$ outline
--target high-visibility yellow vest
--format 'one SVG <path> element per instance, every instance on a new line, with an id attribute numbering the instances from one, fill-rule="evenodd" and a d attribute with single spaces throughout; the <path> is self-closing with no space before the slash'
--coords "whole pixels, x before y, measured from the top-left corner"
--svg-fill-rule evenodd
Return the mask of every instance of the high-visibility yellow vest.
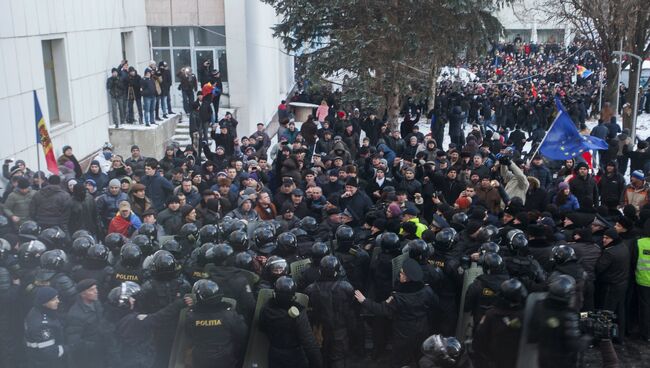
<path id="1" fill-rule="evenodd" d="M 636 282 L 640 285 L 646 287 L 650 287 L 650 238 L 646 237 L 647 238 L 642 238 L 637 241 L 638 253 L 637 263 L 636 270 Z"/>

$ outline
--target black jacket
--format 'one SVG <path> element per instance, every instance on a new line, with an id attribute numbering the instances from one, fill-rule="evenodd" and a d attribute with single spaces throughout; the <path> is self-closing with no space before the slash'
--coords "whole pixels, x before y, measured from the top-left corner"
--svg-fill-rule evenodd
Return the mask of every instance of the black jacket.
<path id="1" fill-rule="evenodd" d="M 319 347 L 313 334 L 304 307 L 296 303 L 289 305 L 282 305 L 272 298 L 262 309 L 259 319 L 259 329 L 268 336 L 270 344 L 269 353 L 269 368 L 295 367 L 296 368 L 321 367 L 323 363 Z M 288 309 L 294 306 L 300 313 L 295 317 L 289 316 Z"/>
<path id="2" fill-rule="evenodd" d="M 629 248 L 619 240 L 616 244 L 612 244 L 604 249 L 596 264 L 595 270 L 597 282 L 607 284 L 619 285 L 627 283 L 629 278 L 630 258 Z"/>
<path id="3" fill-rule="evenodd" d="M 68 312 L 65 323 L 65 330 L 66 340 L 69 350 L 69 362 L 72 367 L 106 367 L 108 358 L 108 348 L 110 348 L 110 337 L 113 331 L 103 318 L 103 307 L 98 301 L 94 302 L 90 305 L 85 304 L 79 296 Z"/>
<path id="4" fill-rule="evenodd" d="M 67 224 L 65 211 L 67 207 L 67 203 L 70 198 L 69 194 L 63 190 L 63 188 L 57 185 L 48 185 L 35 194 L 30 204 L 30 217 L 36 221 L 43 229 L 55 226 L 58 226 L 62 229 L 67 232 Z"/>
<path id="5" fill-rule="evenodd" d="M 27 366 L 31 368 L 62 368 L 67 367 L 66 360 L 67 349 L 64 346 L 64 336 L 63 325 L 57 316 L 56 311 L 52 311 L 42 307 L 34 307 L 28 313 L 24 323 L 25 329 L 25 341 L 29 344 L 39 343 L 42 344 L 47 344 L 51 342 L 51 346 L 40 348 L 32 348 L 28 347 L 26 352 L 27 362 Z M 60 346 L 63 347 L 63 355 L 59 356 Z"/>
<path id="6" fill-rule="evenodd" d="M 578 175 L 569 181 L 571 193 L 575 195 L 580 205 L 580 209 L 597 208 L 599 195 L 597 186 L 595 181 L 590 174 L 583 178 Z"/>
<path id="7" fill-rule="evenodd" d="M 153 79 L 149 78 L 142 78 L 141 83 L 140 81 L 141 95 L 143 97 L 155 97 L 156 92 L 155 85 Z"/>

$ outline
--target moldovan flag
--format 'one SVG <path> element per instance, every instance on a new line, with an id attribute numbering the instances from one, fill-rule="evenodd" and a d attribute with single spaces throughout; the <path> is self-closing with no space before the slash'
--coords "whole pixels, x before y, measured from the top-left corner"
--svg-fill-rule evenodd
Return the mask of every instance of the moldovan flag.
<path id="1" fill-rule="evenodd" d="M 33 91 L 34 98 L 36 129 L 37 144 L 41 143 L 44 153 L 48 169 L 52 174 L 58 175 L 59 171 L 55 157 L 53 148 L 44 118 L 41 110 L 36 91 Z"/>

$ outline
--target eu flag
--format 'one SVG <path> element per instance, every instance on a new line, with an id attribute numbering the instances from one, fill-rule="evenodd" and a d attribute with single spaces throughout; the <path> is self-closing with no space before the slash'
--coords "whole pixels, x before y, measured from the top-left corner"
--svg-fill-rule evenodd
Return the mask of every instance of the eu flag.
<path id="1" fill-rule="evenodd" d="M 604 150 L 608 148 L 608 144 L 603 140 L 599 138 L 591 136 L 584 136 L 579 133 L 574 123 L 557 97 L 555 99 L 557 107 L 558 113 L 555 119 L 540 146 L 539 151 L 546 157 L 555 160 L 567 160 L 581 155 L 590 150 Z"/>

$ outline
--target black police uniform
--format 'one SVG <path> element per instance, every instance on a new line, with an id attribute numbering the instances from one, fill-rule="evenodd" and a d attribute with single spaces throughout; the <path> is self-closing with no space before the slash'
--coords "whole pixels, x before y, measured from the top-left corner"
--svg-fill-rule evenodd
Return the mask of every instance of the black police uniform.
<path id="1" fill-rule="evenodd" d="M 409 282 L 398 285 L 397 291 L 392 293 L 391 299 L 378 303 L 366 298 L 362 305 L 375 314 L 391 317 L 393 321 L 392 352 L 391 367 L 401 367 L 408 364 L 417 357 L 420 343 L 427 336 L 429 325 L 427 321 L 430 311 L 436 308 L 439 299 L 430 287 L 421 282 Z"/>
<path id="2" fill-rule="evenodd" d="M 323 339 L 322 352 L 326 361 L 326 365 L 332 368 L 344 367 L 349 341 L 348 328 L 354 324 L 354 317 L 351 304 L 354 292 L 353 286 L 348 281 L 319 280 L 308 286 L 305 291 L 309 298 L 312 309 L 310 319 L 312 323 L 317 329 L 322 328 L 322 335 Z"/>
<path id="3" fill-rule="evenodd" d="M 197 304 L 187 314 L 185 329 L 193 347 L 192 352 L 192 366 L 195 368 L 236 367 L 241 358 L 247 332 L 247 327 L 242 317 L 235 312 L 229 309 L 229 303 L 219 303 L 215 305 L 207 305 Z"/>
<path id="4" fill-rule="evenodd" d="M 468 288 L 465 297 L 464 312 L 472 312 L 474 329 L 478 325 L 481 319 L 487 310 L 492 307 L 496 299 L 497 292 L 499 291 L 501 283 L 510 277 L 506 274 L 483 274 L 478 276 Z"/>
<path id="5" fill-rule="evenodd" d="M 437 249 L 432 257 L 433 264 L 442 270 L 441 281 L 431 286 L 440 299 L 439 306 L 441 313 L 435 317 L 433 323 L 436 331 L 440 331 L 442 335 L 449 336 L 454 335 L 458 316 L 458 297 L 462 289 L 463 275 L 463 269 L 461 268 L 459 259 L 453 254 L 453 251 L 441 250 Z"/>
<path id="6" fill-rule="evenodd" d="M 65 353 L 65 347 L 63 349 L 64 335 L 63 326 L 57 315 L 56 311 L 46 309 L 45 307 L 34 307 L 29 311 L 25 320 L 25 338 L 27 349 L 27 366 L 30 368 L 63 368 L 67 367 Z M 60 354 L 62 347 L 64 354 Z"/>
<path id="7" fill-rule="evenodd" d="M 474 360 L 475 368 L 515 368 L 517 363 L 518 349 L 520 339 L 523 326 L 523 309 L 519 307 L 511 307 L 502 303 L 497 302 L 497 305 L 487 311 L 477 327 L 473 337 L 473 347 L 479 358 Z"/>
<path id="8" fill-rule="evenodd" d="M 211 264 L 206 266 L 206 272 L 210 275 L 210 279 L 216 282 L 219 286 L 224 297 L 231 298 L 237 301 L 236 311 L 242 315 L 247 323 L 251 322 L 255 311 L 256 303 L 251 284 L 250 286 L 249 277 L 245 274 L 249 272 L 232 266 L 224 266 L 226 265 L 216 266 Z"/>
<path id="9" fill-rule="evenodd" d="M 140 266 L 136 267 L 131 267 L 124 265 L 119 260 L 114 267 L 114 272 L 112 276 L 111 287 L 115 287 L 126 281 L 131 281 L 139 284 L 140 285 L 144 284 L 146 280 L 145 277 L 145 272 Z"/>
<path id="10" fill-rule="evenodd" d="M 4 307 L 0 309 L 0 337 L 0 367 L 9 367 L 18 366 L 16 354 L 18 346 L 19 338 L 22 335 L 17 327 L 19 319 L 17 318 L 18 314 L 15 308 L 10 308 Z M 5 306 L 9 306 L 17 300 L 18 294 L 18 287 L 12 283 L 12 276 L 8 269 L 4 267 L 0 267 L 0 305 Z"/>
<path id="11" fill-rule="evenodd" d="M 524 255 L 514 255 L 510 257 L 504 257 L 504 259 L 507 271 L 510 276 L 518 279 L 523 283 L 528 290 L 535 291 L 541 291 L 544 287 L 544 283 L 546 280 L 546 275 L 544 270 L 539 263 L 530 255 L 522 256 Z"/>
<path id="12" fill-rule="evenodd" d="M 259 319 L 259 329 L 268 336 L 270 344 L 268 356 L 269 368 L 282 368 L 286 367 L 299 368 L 317 368 L 322 366 L 322 359 L 319 347 L 312 332 L 304 307 L 294 301 L 290 306 L 280 304 L 274 297 L 265 305 L 261 311 Z M 299 315 L 290 315 L 288 311 L 292 306 Z"/>

